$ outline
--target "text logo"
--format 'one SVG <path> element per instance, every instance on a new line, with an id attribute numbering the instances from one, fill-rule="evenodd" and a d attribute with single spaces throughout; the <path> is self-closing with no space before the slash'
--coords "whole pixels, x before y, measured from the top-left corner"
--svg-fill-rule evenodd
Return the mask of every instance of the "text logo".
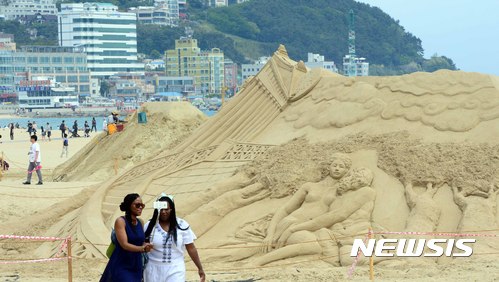
<path id="1" fill-rule="evenodd" d="M 374 239 L 369 239 L 366 246 L 362 239 L 355 239 L 352 247 L 350 257 L 356 257 L 359 251 L 366 257 L 376 256 L 377 257 L 433 257 L 440 257 L 444 255 L 448 257 L 469 257 L 473 254 L 473 250 L 469 244 L 476 243 L 476 239 L 432 239 L 428 240 L 424 239 L 382 239 L 378 240 Z"/>

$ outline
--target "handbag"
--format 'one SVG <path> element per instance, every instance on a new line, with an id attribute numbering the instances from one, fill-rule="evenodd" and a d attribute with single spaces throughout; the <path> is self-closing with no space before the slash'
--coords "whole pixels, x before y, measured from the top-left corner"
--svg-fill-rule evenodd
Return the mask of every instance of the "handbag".
<path id="1" fill-rule="evenodd" d="M 117 241 L 116 234 L 114 229 L 112 229 L 111 236 L 111 242 L 106 251 L 106 255 L 109 259 L 110 258 L 116 247 Z"/>

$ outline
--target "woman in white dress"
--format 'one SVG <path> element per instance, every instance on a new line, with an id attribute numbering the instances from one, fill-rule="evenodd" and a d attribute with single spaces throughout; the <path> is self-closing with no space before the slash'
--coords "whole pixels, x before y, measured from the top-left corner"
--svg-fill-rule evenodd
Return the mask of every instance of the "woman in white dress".
<path id="1" fill-rule="evenodd" d="M 187 250 L 187 252 L 197 267 L 201 282 L 205 282 L 205 274 L 196 248 L 194 244 L 196 237 L 189 225 L 185 220 L 176 217 L 175 206 L 171 196 L 162 194 L 158 200 L 153 204 L 155 209 L 151 220 L 145 226 L 145 232 L 146 242 L 153 243 L 153 248 L 148 255 L 149 259 L 144 271 L 144 282 L 184 282 L 186 270 L 184 260 L 184 251 Z"/>

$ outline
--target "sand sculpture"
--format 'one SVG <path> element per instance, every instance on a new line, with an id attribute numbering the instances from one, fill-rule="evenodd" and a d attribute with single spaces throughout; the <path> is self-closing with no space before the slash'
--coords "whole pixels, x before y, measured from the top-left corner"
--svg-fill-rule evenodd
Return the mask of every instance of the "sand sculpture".
<path id="1" fill-rule="evenodd" d="M 492 185 L 497 171 L 499 133 L 489 128 L 496 128 L 499 115 L 499 84 L 497 78 L 476 73 L 440 71 L 431 74 L 417 73 L 395 77 L 348 78 L 319 69 L 308 70 L 303 63 L 291 60 L 282 45 L 260 73 L 246 82 L 243 89 L 215 116 L 206 121 L 181 143 L 157 156 L 132 167 L 101 185 L 82 206 L 68 213 L 47 233 L 58 236 L 67 236 L 70 232 L 75 239 L 92 243 L 77 248 L 77 255 L 83 257 L 103 257 L 113 219 L 118 213 L 118 204 L 123 195 L 133 191 L 141 194 L 148 205 L 162 192 L 175 195 L 179 216 L 186 218 L 199 236 L 197 245 L 201 250 L 201 256 L 224 266 L 232 261 L 241 261 L 251 265 L 277 264 L 281 261 L 302 258 L 322 259 L 334 265 L 349 265 L 352 260 L 347 254 L 354 238 L 364 238 L 367 229 L 398 231 L 430 231 L 478 232 L 497 229 L 497 186 Z M 324 170 L 324 163 L 334 162 L 336 153 L 346 154 L 351 160 L 351 169 L 342 176 Z M 496 248 L 497 238 L 477 238 L 477 250 L 484 252 Z M 145 209 L 143 217 L 147 218 L 153 211 Z M 51 246 L 47 252 L 56 253 L 56 245 Z"/>

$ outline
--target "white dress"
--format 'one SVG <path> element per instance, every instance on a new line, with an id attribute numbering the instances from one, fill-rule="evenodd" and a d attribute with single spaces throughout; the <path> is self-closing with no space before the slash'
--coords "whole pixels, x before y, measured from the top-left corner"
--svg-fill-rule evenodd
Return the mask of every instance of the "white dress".
<path id="1" fill-rule="evenodd" d="M 149 259 L 144 271 L 144 282 L 185 282 L 185 266 L 184 259 L 185 245 L 193 243 L 196 237 L 190 227 L 186 230 L 177 229 L 177 242 L 173 243 L 173 236 L 169 236 L 167 232 L 163 230 L 159 223 L 156 223 L 151 234 L 151 242 L 153 245 L 153 249 L 148 253 Z M 177 221 L 180 227 L 184 229 L 190 225 L 182 219 L 177 218 Z M 144 227 L 145 231 L 150 223 L 150 222 L 147 222 Z"/>

